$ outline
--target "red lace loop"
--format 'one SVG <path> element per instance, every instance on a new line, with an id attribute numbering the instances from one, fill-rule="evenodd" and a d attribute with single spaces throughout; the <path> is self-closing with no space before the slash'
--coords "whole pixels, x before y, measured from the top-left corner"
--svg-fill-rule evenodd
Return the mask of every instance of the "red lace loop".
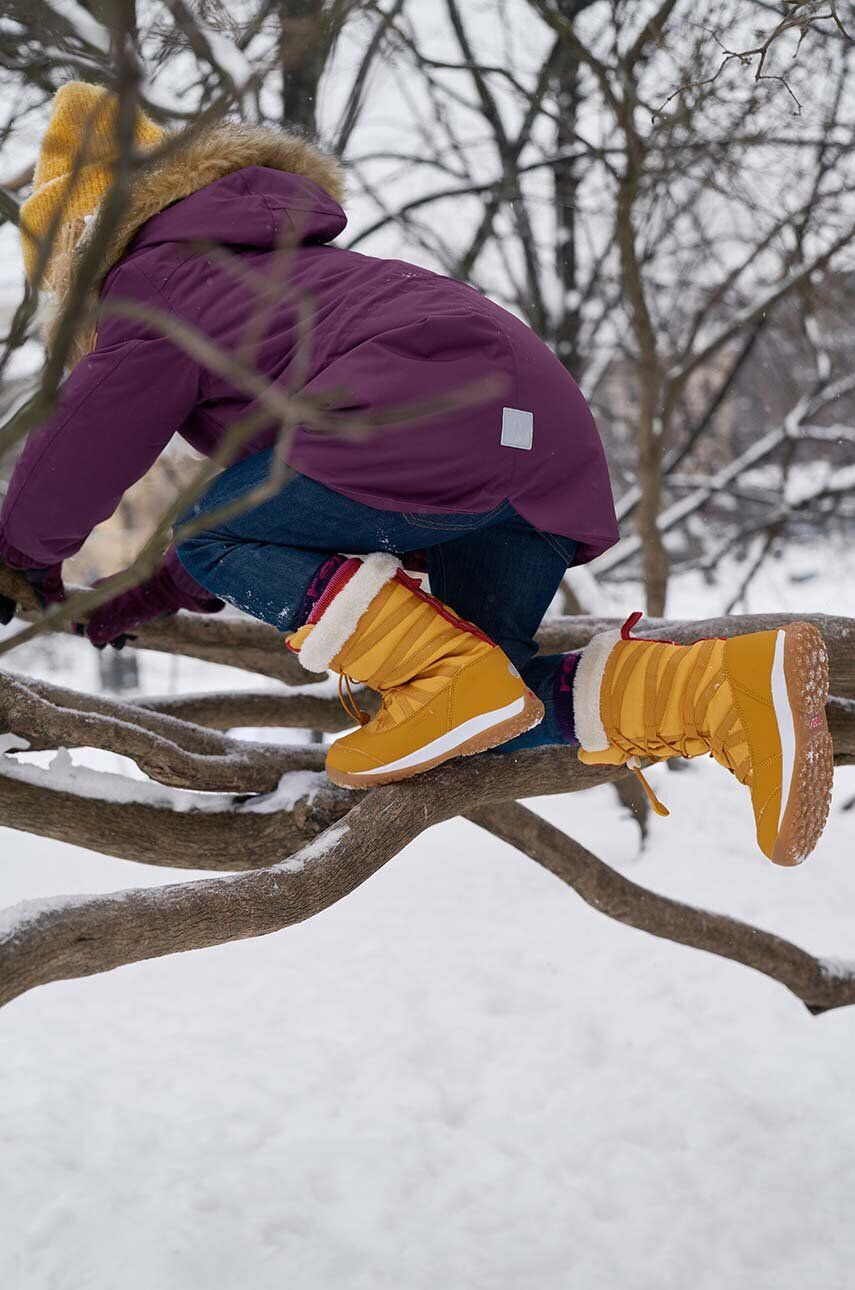
<path id="1" fill-rule="evenodd" d="M 643 615 L 642 611 L 634 611 L 627 619 L 624 623 L 621 629 L 621 637 L 626 640 L 631 638 L 630 634 L 635 626 L 641 619 Z"/>

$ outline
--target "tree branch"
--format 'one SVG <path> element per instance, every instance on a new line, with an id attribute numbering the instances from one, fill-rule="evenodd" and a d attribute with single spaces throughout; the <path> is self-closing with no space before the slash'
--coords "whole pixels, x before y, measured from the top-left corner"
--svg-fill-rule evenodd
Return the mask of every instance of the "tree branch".
<path id="1" fill-rule="evenodd" d="M 260 870 L 254 873 L 94 897 L 28 902 L 6 911 L 0 929 L 0 1005 L 39 984 L 110 970 L 125 963 L 266 934 L 311 917 L 356 888 L 426 828 L 483 803 L 518 795 L 581 790 L 625 773 L 624 768 L 583 767 L 572 749 L 553 748 L 512 755 L 488 755 L 441 768 L 413 781 L 378 788 L 363 796 L 320 784 L 298 799 L 298 809 L 267 810 L 257 801 L 231 810 L 177 810 L 148 803 L 112 802 L 32 782 L 44 773 L 25 766 L 0 775 L 0 809 L 5 823 L 82 846 L 161 865 L 167 848 L 175 866 Z M 303 846 L 325 826 L 326 833 Z"/>
<path id="2" fill-rule="evenodd" d="M 835 965 L 817 958 L 783 938 L 728 916 L 699 909 L 648 890 L 619 874 L 573 839 L 519 803 L 509 802 L 468 813 L 467 818 L 527 855 L 577 892 L 586 903 L 612 919 L 672 942 L 700 949 L 757 970 L 787 987 L 814 1014 L 855 1003 L 855 963 Z"/>
<path id="3" fill-rule="evenodd" d="M 290 746 L 239 741 L 167 715 L 163 715 L 104 697 L 96 699 L 42 682 L 31 682 L 0 671 L 0 723 L 3 729 L 26 743 L 30 750 L 89 747 L 107 750 L 132 759 L 145 774 L 164 785 L 214 792 L 272 792 L 285 773 L 296 770 L 324 770 L 323 748 L 307 745 Z"/>

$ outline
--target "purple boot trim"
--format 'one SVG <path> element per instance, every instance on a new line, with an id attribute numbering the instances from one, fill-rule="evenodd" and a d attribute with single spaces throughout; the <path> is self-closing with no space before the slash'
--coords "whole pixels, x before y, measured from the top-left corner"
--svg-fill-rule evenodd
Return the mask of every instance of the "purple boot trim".
<path id="1" fill-rule="evenodd" d="M 306 591 L 294 622 L 294 630 L 305 624 L 313 610 L 322 597 L 329 584 L 342 565 L 347 562 L 347 557 L 337 554 L 325 559 L 316 570 Z"/>
<path id="2" fill-rule="evenodd" d="M 554 685 L 554 709 L 556 722 L 564 742 L 571 744 L 578 744 L 575 728 L 573 697 L 573 682 L 577 665 L 580 657 L 580 653 L 569 653 L 563 657 L 555 676 Z"/>

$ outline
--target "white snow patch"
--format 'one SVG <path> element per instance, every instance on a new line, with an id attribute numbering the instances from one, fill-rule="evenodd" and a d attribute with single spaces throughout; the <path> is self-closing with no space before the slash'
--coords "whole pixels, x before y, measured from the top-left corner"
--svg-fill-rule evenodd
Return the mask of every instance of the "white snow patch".
<path id="1" fill-rule="evenodd" d="M 349 830 L 347 824 L 341 823 L 327 830 L 317 838 L 310 842 L 291 857 L 276 864 L 273 868 L 282 873 L 293 873 L 300 872 L 309 864 L 322 858 L 332 850 Z"/>
<path id="2" fill-rule="evenodd" d="M 0 943 L 11 939 L 39 918 L 47 914 L 61 912 L 90 902 L 94 897 L 84 894 L 69 894 L 45 898 L 23 900 L 0 911 Z"/>
<path id="3" fill-rule="evenodd" d="M 227 73 L 239 94 L 254 76 L 254 68 L 237 45 L 222 32 L 212 30 L 210 27 L 204 27 L 203 31 L 215 62 L 220 69 Z"/>
<path id="4" fill-rule="evenodd" d="M 310 803 L 321 788 L 330 784 L 324 772 L 302 771 L 285 772 L 280 780 L 276 790 L 251 801 L 242 809 L 249 813 L 268 813 L 291 809 L 301 799 L 306 799 Z"/>
<path id="5" fill-rule="evenodd" d="M 818 961 L 824 975 L 837 980 L 850 980 L 855 979 L 855 959 L 835 957 L 821 957 Z"/>
<path id="6" fill-rule="evenodd" d="M 47 769 L 28 763 L 10 761 L 0 766 L 0 775 L 54 791 L 68 792 L 79 796 L 111 803 L 147 805 L 178 812 L 197 811 L 216 813 L 260 812 L 265 813 L 291 808 L 303 794 L 314 795 L 326 780 L 322 772 L 297 771 L 285 774 L 274 792 L 235 805 L 235 794 L 198 792 L 169 787 L 147 780 L 131 780 L 126 776 L 75 764 L 67 749 L 60 749 L 52 759 Z"/>
<path id="7" fill-rule="evenodd" d="M 63 16 L 71 23 L 77 35 L 103 53 L 109 54 L 111 49 L 110 32 L 75 0 L 51 0 L 50 7 L 54 12 Z"/>

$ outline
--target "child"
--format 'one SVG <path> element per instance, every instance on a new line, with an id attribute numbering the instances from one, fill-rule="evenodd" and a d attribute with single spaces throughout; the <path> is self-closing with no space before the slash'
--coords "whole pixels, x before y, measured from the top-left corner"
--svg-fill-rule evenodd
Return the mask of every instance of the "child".
<path id="1" fill-rule="evenodd" d="M 358 729 L 330 746 L 326 768 L 336 783 L 359 787 L 406 778 L 456 756 L 492 748 L 577 742 L 587 764 L 621 764 L 708 752 L 750 789 L 760 848 L 777 863 L 796 864 L 815 846 L 826 817 L 833 762 L 824 713 L 828 659 L 820 636 L 809 624 L 687 646 L 631 638 L 629 629 L 601 634 L 581 653 L 535 658 L 534 634 L 568 567 L 592 560 L 618 539 L 605 459 L 591 413 L 575 383 L 545 345 L 521 322 L 465 285 L 403 262 L 368 257 L 330 245 L 345 226 L 340 165 L 303 139 L 248 125 L 220 123 L 136 175 L 121 222 L 104 247 L 98 272 L 101 306 L 97 335 L 79 339 L 79 360 L 62 390 L 59 408 L 22 451 L 0 517 L 0 556 L 55 596 L 61 594 L 60 568 L 178 432 L 207 456 L 239 422 L 252 428 L 189 519 L 234 501 L 268 480 L 281 419 L 267 391 L 298 394 L 311 408 L 286 444 L 285 457 L 296 474 L 273 495 L 230 519 L 200 526 L 149 582 L 96 611 L 86 631 L 96 645 L 119 638 L 149 619 L 181 607 L 212 613 L 228 601 L 280 629 L 308 671 L 338 671 Z M 44 272 L 61 305 L 69 274 L 68 246 L 86 245 L 85 217 L 94 214 L 110 182 L 116 100 L 91 85 L 69 84 L 59 91 L 21 221 L 26 264 L 31 278 L 52 226 L 63 232 Z M 312 411 L 326 421 L 397 413 L 404 423 L 357 440 L 312 429 Z M 399 558 L 425 550 L 433 596 L 403 572 Z M 355 705 L 351 680 L 380 691 L 381 711 L 370 722 Z M 157 148 L 163 132 L 139 113 L 137 148 Z M 182 343 L 175 322 L 215 343 L 215 357 Z M 249 383 L 215 358 L 225 350 L 262 378 Z M 425 416 L 425 406 L 444 396 L 445 412 Z"/>

